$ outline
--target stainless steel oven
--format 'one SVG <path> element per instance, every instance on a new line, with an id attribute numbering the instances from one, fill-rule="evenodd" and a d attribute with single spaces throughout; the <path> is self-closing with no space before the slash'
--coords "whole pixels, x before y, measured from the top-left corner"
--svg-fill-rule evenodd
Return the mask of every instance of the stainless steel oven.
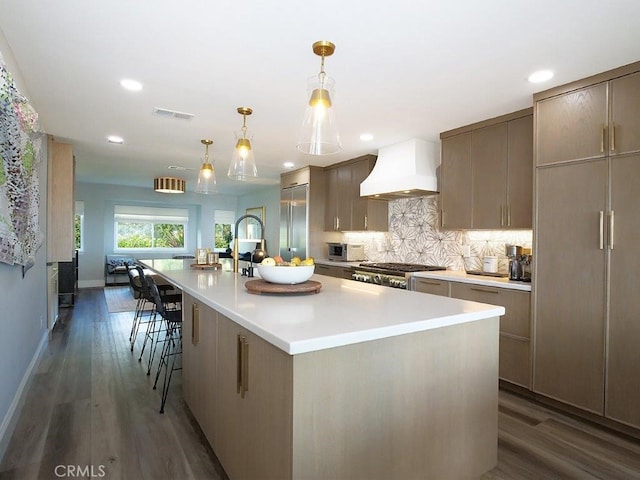
<path id="1" fill-rule="evenodd" d="M 361 263 L 358 267 L 354 267 L 354 271 L 352 275 L 352 279 L 357 281 L 402 289 L 411 289 L 411 277 L 413 273 L 423 271 L 431 271 L 446 270 L 447 267 L 427 265 L 403 263 L 386 262 L 382 263 Z"/>

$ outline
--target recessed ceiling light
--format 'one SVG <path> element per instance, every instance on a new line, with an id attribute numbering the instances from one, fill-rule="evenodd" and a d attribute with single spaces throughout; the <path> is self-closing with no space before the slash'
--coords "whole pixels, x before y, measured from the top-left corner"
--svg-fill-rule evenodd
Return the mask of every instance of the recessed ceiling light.
<path id="1" fill-rule="evenodd" d="M 126 89 L 132 91 L 138 91 L 142 90 L 143 86 L 141 82 L 131 79 L 124 79 L 120 81 L 121 86 Z"/>
<path id="2" fill-rule="evenodd" d="M 119 144 L 123 144 L 124 142 L 123 138 L 115 135 L 111 135 L 107 137 L 108 142 L 111 143 Z"/>
<path id="3" fill-rule="evenodd" d="M 286 162 L 282 165 L 286 168 L 292 168 L 294 167 L 294 163 L 292 162 Z"/>
<path id="4" fill-rule="evenodd" d="M 364 133 L 360 135 L 360 140 L 363 141 L 369 141 L 373 140 L 374 137 L 373 134 L 369 133 Z"/>
<path id="5" fill-rule="evenodd" d="M 551 79 L 554 75 L 554 73 L 550 70 L 540 70 L 533 73 L 528 77 L 528 81 L 532 83 L 539 83 L 547 81 Z"/>

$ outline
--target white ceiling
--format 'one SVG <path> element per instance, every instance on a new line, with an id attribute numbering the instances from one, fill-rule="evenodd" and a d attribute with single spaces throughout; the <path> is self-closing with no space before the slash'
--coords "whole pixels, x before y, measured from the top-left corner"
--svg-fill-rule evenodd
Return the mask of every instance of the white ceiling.
<path id="1" fill-rule="evenodd" d="M 415 137 L 437 142 L 440 132 L 531 106 L 532 93 L 640 60 L 640 0 L 529 0 L 369 1 L 335 0 L 311 1 L 115 0 L 96 2 L 84 0 L 1 0 L 0 25 L 14 56 L 45 131 L 74 144 L 79 181 L 151 187 L 153 176 L 178 174 L 187 180 L 187 190 L 193 190 L 204 151 L 200 139 L 213 138 L 212 152 L 220 193 L 243 193 L 257 186 L 225 178 L 235 140 L 233 134 L 243 124 L 237 106 L 252 106 L 254 114 L 248 117 L 261 184 L 277 183 L 284 161 L 324 166 L 367 153 L 377 153 L 377 148 Z M 295 146 L 306 103 L 306 79 L 319 73 L 320 60 L 310 49 L 315 40 L 329 40 L 336 44 L 336 54 L 326 59 L 326 72 L 336 80 L 335 110 L 344 149 L 340 154 L 316 157 L 297 152 Z M 193 120 L 183 121 L 152 116 L 154 106 L 194 114 Z M 555 70 L 555 78 L 541 86 L 528 83 L 527 76 L 541 67 Z M 136 93 L 123 90 L 118 81 L 129 77 L 143 82 L 144 90 Z M 109 133 L 125 138 L 123 146 L 106 143 Z M 181 173 L 166 169 L 170 164 L 194 168 Z M 365 131 L 375 135 L 367 144 L 358 138 Z"/>

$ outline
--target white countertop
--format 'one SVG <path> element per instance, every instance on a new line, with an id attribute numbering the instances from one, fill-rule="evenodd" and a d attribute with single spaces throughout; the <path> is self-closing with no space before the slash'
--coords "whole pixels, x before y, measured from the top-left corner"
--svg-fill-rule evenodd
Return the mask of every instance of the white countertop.
<path id="1" fill-rule="evenodd" d="M 429 278 L 438 280 L 453 281 L 462 283 L 466 283 L 524 291 L 531 291 L 531 283 L 528 282 L 514 281 L 509 280 L 508 277 L 497 277 L 468 274 L 463 271 L 454 271 L 449 270 L 445 271 L 416 272 L 413 275 L 418 278 Z"/>
<path id="2" fill-rule="evenodd" d="M 504 307 L 448 298 L 324 276 L 315 275 L 311 278 L 322 283 L 322 288 L 318 294 L 294 295 L 258 295 L 249 293 L 243 285 L 249 278 L 231 272 L 229 262 L 220 270 L 199 270 L 189 267 L 193 260 L 141 260 L 140 262 L 186 292 L 289 354 L 298 354 L 449 326 L 504 315 Z"/>

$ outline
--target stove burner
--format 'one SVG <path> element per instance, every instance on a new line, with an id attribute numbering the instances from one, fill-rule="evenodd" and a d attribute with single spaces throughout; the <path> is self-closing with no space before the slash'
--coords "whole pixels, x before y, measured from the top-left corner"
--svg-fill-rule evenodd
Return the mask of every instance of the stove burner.
<path id="1" fill-rule="evenodd" d="M 359 267 L 375 269 L 379 271 L 383 270 L 395 273 L 406 273 L 424 271 L 433 271 L 446 270 L 446 267 L 429 265 L 407 263 L 385 262 L 374 263 L 361 263 Z"/>

